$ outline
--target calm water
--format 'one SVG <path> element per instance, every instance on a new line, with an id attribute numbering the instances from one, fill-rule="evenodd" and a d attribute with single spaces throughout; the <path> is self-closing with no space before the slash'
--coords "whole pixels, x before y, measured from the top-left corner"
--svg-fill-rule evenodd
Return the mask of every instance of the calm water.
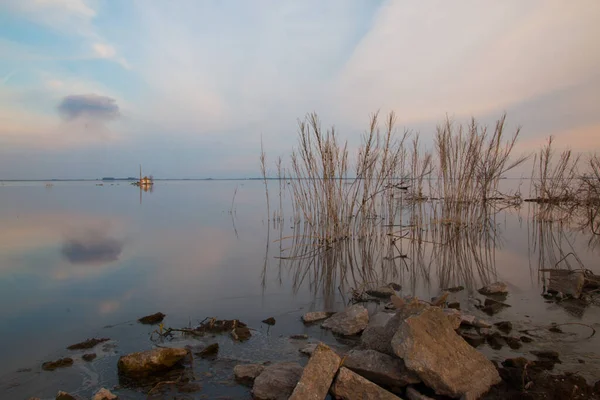
<path id="1" fill-rule="evenodd" d="M 499 233 L 493 243 L 466 245 L 467 251 L 449 254 L 426 244 L 420 254 L 406 241 L 398 241 L 399 249 L 410 257 L 389 262 L 385 254 L 369 255 L 359 248 L 352 260 L 345 260 L 347 273 L 325 274 L 322 268 L 327 259 L 293 262 L 279 259 L 280 251 L 291 243 L 275 240 L 293 234 L 294 223 L 285 212 L 281 225 L 268 221 L 262 182 L 254 181 L 166 181 L 156 183 L 153 192 L 142 193 L 127 183 L 59 182 L 48 188 L 43 182 L 7 183 L 0 187 L 0 319 L 0 398 L 53 397 L 60 388 L 88 397 L 102 385 L 111 388 L 118 384 L 115 364 L 120 354 L 151 348 L 150 334 L 154 328 L 135 323 L 138 317 L 160 311 L 166 314 L 165 326 L 179 327 L 195 324 L 209 315 L 224 319 L 239 318 L 257 330 L 249 342 L 234 345 L 227 336 L 216 338 L 223 346 L 217 363 L 197 361 L 204 389 L 193 396 L 227 395 L 248 399 L 248 391 L 231 383 L 231 368 L 238 360 L 259 361 L 288 359 L 304 361 L 296 351 L 303 345 L 286 339 L 291 334 L 307 332 L 313 339 L 336 344 L 334 337 L 316 327 L 303 327 L 298 318 L 308 310 L 343 308 L 349 288 L 359 286 L 364 279 L 402 283 L 404 293 L 427 299 L 440 293 L 440 287 L 463 285 L 470 289 L 455 295 L 464 308 L 478 315 L 472 304 L 476 288 L 490 280 L 505 280 L 511 289 L 507 302 L 514 306 L 487 320 L 510 320 L 520 329 L 566 322 L 582 322 L 600 329 L 600 308 L 594 305 L 581 309 L 546 303 L 541 296 L 542 286 L 537 266 L 552 267 L 562 254 L 574 252 L 579 260 L 569 257 L 572 268 L 582 265 L 598 274 L 600 249 L 585 232 L 576 232 L 570 226 L 555 224 L 541 228 L 532 224 L 526 209 L 499 212 L 493 221 Z M 585 339 L 590 329 L 572 324 L 564 327 L 565 335 L 551 336 L 544 334 L 523 352 L 536 348 L 556 348 L 562 353 L 562 369 L 579 371 L 587 377 L 600 376 L 599 338 Z M 109 345 L 97 348 L 99 358 L 86 364 L 65 347 L 91 337 L 110 337 Z M 73 367 L 52 372 L 41 371 L 40 363 L 69 355 L 76 359 Z M 486 347 L 481 350 L 497 360 L 510 354 L 508 350 L 494 351 Z M 279 203 L 276 182 L 271 183 L 271 205 Z M 259 321 L 274 315 L 278 323 L 269 329 Z M 122 389 L 118 393 L 126 398 L 145 398 L 140 394 Z M 231 213 L 233 194 L 237 187 L 235 202 Z"/>

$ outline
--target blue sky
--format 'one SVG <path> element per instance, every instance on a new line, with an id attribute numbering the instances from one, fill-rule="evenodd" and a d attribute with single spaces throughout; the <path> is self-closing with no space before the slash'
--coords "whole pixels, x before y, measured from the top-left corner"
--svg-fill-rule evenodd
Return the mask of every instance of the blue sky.
<path id="1" fill-rule="evenodd" d="M 289 153 L 296 141 L 297 119 L 314 110 L 320 114 L 325 125 L 335 124 L 344 139 L 355 145 L 372 112 L 394 110 L 399 115 L 399 126 L 420 131 L 426 144 L 436 125 L 448 114 L 459 121 L 472 115 L 488 124 L 507 110 L 509 126 L 524 126 L 519 149 L 532 152 L 552 133 L 558 145 L 582 151 L 600 151 L 600 2 L 593 0 L 570 2 L 547 0 L 484 2 L 473 0 L 376 1 L 372 0 L 287 1 L 179 0 L 0 0 L 0 179 L 79 178 L 135 175 L 139 162 L 156 177 L 244 177 L 257 175 L 261 135 L 270 159 Z"/>

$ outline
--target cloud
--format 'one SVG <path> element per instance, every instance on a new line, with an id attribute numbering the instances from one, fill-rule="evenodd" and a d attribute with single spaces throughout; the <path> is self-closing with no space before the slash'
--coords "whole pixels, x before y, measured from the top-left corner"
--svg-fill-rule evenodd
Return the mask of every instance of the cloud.
<path id="1" fill-rule="evenodd" d="M 85 95 L 72 95 L 64 97 L 58 107 L 58 110 L 65 120 L 70 121 L 81 118 L 97 121 L 107 121 L 119 118 L 121 115 L 119 107 L 113 98 L 91 94 Z"/>
<path id="2" fill-rule="evenodd" d="M 115 49 L 111 46 L 106 44 L 99 43 L 95 43 L 92 47 L 96 55 L 100 58 L 104 58 L 109 59 L 115 57 L 116 53 Z"/>

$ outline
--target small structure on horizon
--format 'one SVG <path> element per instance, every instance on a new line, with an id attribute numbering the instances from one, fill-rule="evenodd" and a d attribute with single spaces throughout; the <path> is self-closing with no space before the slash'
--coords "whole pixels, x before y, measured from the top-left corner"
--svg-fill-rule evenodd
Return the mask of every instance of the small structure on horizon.
<path id="1" fill-rule="evenodd" d="M 134 185 L 147 188 L 153 185 L 154 184 L 152 176 L 143 176 L 142 178 L 142 169 L 140 164 L 140 177 L 139 181 L 132 183 Z"/>

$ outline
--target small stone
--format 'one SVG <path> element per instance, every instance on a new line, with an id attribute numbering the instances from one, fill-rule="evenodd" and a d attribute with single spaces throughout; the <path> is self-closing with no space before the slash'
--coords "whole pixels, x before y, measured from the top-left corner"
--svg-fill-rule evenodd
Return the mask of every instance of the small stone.
<path id="1" fill-rule="evenodd" d="M 143 317 L 138 319 L 138 323 L 139 322 L 143 324 L 156 324 L 162 322 L 162 320 L 167 316 L 161 312 L 157 312 L 157 313 L 149 315 Z"/>
<path id="2" fill-rule="evenodd" d="M 513 327 L 511 322 L 507 321 L 504 321 L 493 324 L 499 329 L 499 330 L 505 333 L 509 333 L 511 332 Z"/>
<path id="3" fill-rule="evenodd" d="M 521 336 L 520 339 L 523 343 L 529 343 L 533 342 L 533 339 L 527 336 Z"/>
<path id="4" fill-rule="evenodd" d="M 532 354 L 541 359 L 554 361 L 558 363 L 560 363 L 559 354 L 557 351 L 549 350 L 532 350 L 531 353 Z"/>
<path id="5" fill-rule="evenodd" d="M 67 367 L 73 365 L 73 359 L 68 357 L 60 359 L 59 359 L 55 361 L 46 362 L 42 364 L 42 369 L 48 371 L 53 371 L 58 368 L 62 368 Z"/>
<path id="6" fill-rule="evenodd" d="M 303 322 L 306 323 L 311 323 L 319 321 L 325 319 L 329 318 L 329 317 L 334 314 L 330 312 L 318 311 L 320 312 L 309 312 L 305 314 L 302 318 Z"/>
<path id="7" fill-rule="evenodd" d="M 292 393 L 302 375 L 303 369 L 298 363 L 283 362 L 271 365 L 265 368 L 261 374 L 255 379 L 252 391 L 254 398 L 258 400 L 287 400 Z"/>
<path id="8" fill-rule="evenodd" d="M 276 321 L 275 318 L 271 317 L 269 318 L 268 318 L 262 321 L 262 323 L 264 323 L 271 326 L 274 325 L 275 325 Z"/>
<path id="9" fill-rule="evenodd" d="M 316 348 L 304 369 L 301 377 L 289 399 L 292 400 L 318 399 L 324 399 L 327 395 L 332 382 L 340 366 L 340 357 L 330 348 L 322 343 L 319 343 Z"/>
<path id="10" fill-rule="evenodd" d="M 325 329 L 330 329 L 334 333 L 346 336 L 350 336 L 355 335 L 363 331 L 367 327 L 369 320 L 368 310 L 363 306 L 359 304 L 356 304 L 339 313 L 334 315 L 321 324 L 321 327 Z"/>
<path id="11" fill-rule="evenodd" d="M 297 335 L 292 335 L 291 334 L 290 339 L 301 340 L 306 340 L 308 339 L 308 335 L 306 334 L 295 334 Z"/>
<path id="12" fill-rule="evenodd" d="M 95 347 L 96 345 L 111 340 L 108 338 L 104 338 L 96 339 L 98 338 L 93 338 L 91 339 L 87 339 L 86 341 L 71 345 L 67 347 L 68 350 L 72 350 L 89 349 Z"/>
<path id="13" fill-rule="evenodd" d="M 461 307 L 460 302 L 451 302 L 446 306 L 451 309 L 455 309 L 460 310 Z"/>
<path id="14" fill-rule="evenodd" d="M 202 358 L 210 358 L 215 357 L 218 353 L 219 349 L 219 345 L 218 343 L 214 343 L 209 345 L 205 348 L 199 352 L 194 353 Z"/>
<path id="15" fill-rule="evenodd" d="M 94 396 L 92 400 L 115 400 L 119 397 L 111 393 L 108 389 L 102 388 L 101 388 Z"/>
<path id="16" fill-rule="evenodd" d="M 498 313 L 507 307 L 510 307 L 510 305 L 491 299 L 487 298 L 484 303 L 484 306 L 480 308 L 482 311 L 491 316 L 492 316 Z"/>
<path id="17" fill-rule="evenodd" d="M 184 348 L 157 348 L 148 351 L 138 352 L 125 355 L 120 357 L 117 365 L 119 373 L 130 378 L 142 378 L 151 374 L 168 370 L 173 367 L 181 361 L 188 355 L 188 351 Z"/>
<path id="18" fill-rule="evenodd" d="M 519 338 L 518 337 L 510 336 L 504 336 L 502 337 L 509 347 L 514 350 L 520 349 L 522 346 L 522 345 Z"/>
<path id="19" fill-rule="evenodd" d="M 236 365 L 234 368 L 234 376 L 236 381 L 244 385 L 251 386 L 255 380 L 264 370 L 265 366 L 258 364 L 243 364 L 241 365 Z"/>
<path id="20" fill-rule="evenodd" d="M 82 359 L 85 361 L 90 362 L 96 358 L 97 357 L 96 353 L 87 353 L 82 356 Z"/>
<path id="21" fill-rule="evenodd" d="M 497 332 L 493 332 L 492 334 L 486 336 L 486 340 L 488 344 L 491 348 L 495 350 L 499 350 L 503 347 L 503 343 L 501 335 Z"/>
<path id="22" fill-rule="evenodd" d="M 480 294 L 485 295 L 491 295 L 504 294 L 508 293 L 508 288 L 505 282 L 496 282 L 491 284 L 490 284 L 478 290 Z"/>
<path id="23" fill-rule="evenodd" d="M 337 399 L 346 399 L 350 400 L 357 399 L 382 400 L 401 400 L 400 398 L 380 387 L 374 383 L 353 372 L 349 368 L 341 367 L 331 388 L 331 392 Z"/>

